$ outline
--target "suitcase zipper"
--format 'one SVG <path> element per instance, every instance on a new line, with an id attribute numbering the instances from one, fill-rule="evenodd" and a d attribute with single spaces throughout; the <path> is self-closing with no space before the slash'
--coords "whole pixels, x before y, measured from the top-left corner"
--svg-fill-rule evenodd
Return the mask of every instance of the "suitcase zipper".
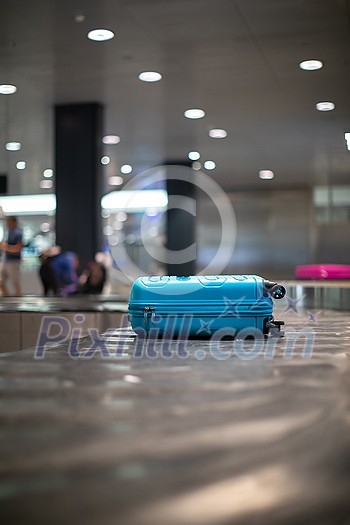
<path id="1" fill-rule="evenodd" d="M 153 306 L 149 306 L 144 308 L 144 324 L 147 325 L 148 323 L 148 314 L 151 313 L 151 323 L 153 324 L 155 321 L 155 309 Z"/>
<path id="2" fill-rule="evenodd" d="M 151 320 L 151 324 L 155 324 L 157 314 L 159 319 L 170 316 L 181 317 L 204 317 L 213 316 L 219 318 L 237 318 L 254 317 L 269 316 L 272 312 L 272 307 L 259 309 L 255 308 L 249 308 L 235 312 L 228 312 L 226 313 L 222 310 L 200 311 L 184 310 L 180 313 L 176 310 L 163 309 L 157 310 L 158 314 L 154 306 L 147 306 L 142 310 L 140 310 L 129 308 L 129 312 L 131 316 L 139 317 L 140 313 L 146 326 L 148 325 L 150 318 Z"/>
<path id="3" fill-rule="evenodd" d="M 218 305 L 213 305 L 214 307 L 209 311 L 212 315 L 228 317 L 238 317 L 268 315 L 272 313 L 272 305 L 266 304 L 257 305 L 253 303 L 244 307 L 246 308 L 237 308 L 237 313 L 233 312 L 225 312 L 225 308 L 218 308 Z M 178 307 L 165 307 L 168 305 L 162 305 L 160 308 L 158 304 L 157 312 L 161 315 L 177 315 L 182 316 L 188 314 L 194 317 L 201 316 L 207 316 L 209 312 L 208 310 L 204 310 L 204 308 L 196 309 L 197 304 L 190 307 L 181 304 L 182 310 L 180 313 Z M 151 323 L 154 324 L 156 315 L 156 308 L 153 306 L 147 306 L 142 309 L 135 306 L 129 305 L 129 314 L 139 316 L 143 311 L 144 323 L 147 326 L 149 317 L 151 317 Z"/>

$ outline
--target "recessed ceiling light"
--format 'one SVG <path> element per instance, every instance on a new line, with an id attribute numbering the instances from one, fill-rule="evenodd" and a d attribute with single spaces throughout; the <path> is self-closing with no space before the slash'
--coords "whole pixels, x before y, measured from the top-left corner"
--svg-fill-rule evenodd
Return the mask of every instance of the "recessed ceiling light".
<path id="1" fill-rule="evenodd" d="M 0 87 L 0 94 L 2 94 L 6 95 L 15 93 L 17 91 L 17 87 L 13 85 L 3 84 L 1 84 Z"/>
<path id="2" fill-rule="evenodd" d="M 77 23 L 81 23 L 85 21 L 86 17 L 82 14 L 77 14 L 74 18 L 74 19 Z"/>
<path id="3" fill-rule="evenodd" d="M 199 160 L 201 155 L 200 154 L 198 151 L 192 151 L 188 153 L 188 157 L 189 159 L 194 161 Z"/>
<path id="4" fill-rule="evenodd" d="M 21 149 L 21 143 L 19 142 L 7 142 L 5 146 L 7 151 L 17 151 Z"/>
<path id="5" fill-rule="evenodd" d="M 125 174 L 129 174 L 131 173 L 133 169 L 131 165 L 126 164 L 120 167 L 122 168 L 120 169 L 121 173 Z"/>
<path id="6" fill-rule="evenodd" d="M 269 170 L 262 170 L 260 171 L 259 172 L 259 178 L 263 180 L 270 180 L 274 178 L 274 175 L 273 171 Z"/>
<path id="7" fill-rule="evenodd" d="M 226 138 L 227 136 L 227 131 L 223 129 L 211 129 L 209 132 L 209 136 L 212 138 L 219 138 L 217 139 Z"/>
<path id="8" fill-rule="evenodd" d="M 103 233 L 107 236 L 109 236 L 113 234 L 114 230 L 112 226 L 110 225 L 106 225 L 103 229 Z"/>
<path id="9" fill-rule="evenodd" d="M 184 112 L 185 117 L 191 119 L 199 119 L 204 117 L 205 116 L 205 112 L 201 109 L 197 109 L 199 108 L 195 109 L 189 109 Z"/>
<path id="10" fill-rule="evenodd" d="M 216 163 L 214 161 L 210 160 L 209 160 L 204 163 L 204 165 L 205 169 L 210 170 L 214 170 L 216 167 Z"/>
<path id="11" fill-rule="evenodd" d="M 51 178 L 53 175 L 53 170 L 51 169 L 45 169 L 43 172 L 43 176 L 46 178 Z"/>
<path id="12" fill-rule="evenodd" d="M 51 189 L 53 185 L 53 182 L 50 180 L 44 180 L 40 181 L 40 187 L 43 189 Z"/>
<path id="13" fill-rule="evenodd" d="M 117 220 L 123 222 L 125 222 L 126 221 L 128 217 L 127 213 L 126 213 L 122 211 L 117 213 Z"/>
<path id="14" fill-rule="evenodd" d="M 123 178 L 119 176 L 111 176 L 109 179 L 109 184 L 114 186 L 118 186 L 123 184 Z"/>
<path id="15" fill-rule="evenodd" d="M 16 164 L 16 168 L 19 170 L 24 170 L 26 167 L 26 162 L 24 161 L 18 161 Z"/>
<path id="16" fill-rule="evenodd" d="M 115 35 L 114 35 L 113 31 L 106 29 L 95 29 L 88 32 L 87 37 L 91 40 L 101 42 L 99 41 L 104 41 L 112 39 Z"/>
<path id="17" fill-rule="evenodd" d="M 332 102 L 320 102 L 316 104 L 316 106 L 317 110 L 322 111 L 331 111 L 335 109 L 335 104 Z"/>
<path id="18" fill-rule="evenodd" d="M 101 159 L 101 163 L 104 165 L 106 165 L 110 163 L 110 157 L 108 156 L 103 156 Z"/>
<path id="19" fill-rule="evenodd" d="M 299 65 L 299 66 L 301 69 L 310 71 L 315 70 L 321 69 L 323 67 L 323 63 L 319 60 L 313 59 L 309 60 L 302 61 Z"/>
<path id="20" fill-rule="evenodd" d="M 202 164 L 200 162 L 196 161 L 192 164 L 192 168 L 197 171 L 201 169 L 202 168 Z"/>
<path id="21" fill-rule="evenodd" d="M 40 225 L 40 230 L 44 233 L 48 233 L 50 230 L 50 223 L 46 222 L 45 222 Z"/>
<path id="22" fill-rule="evenodd" d="M 146 71 L 141 73 L 140 73 L 138 78 L 142 81 L 147 82 L 156 82 L 161 80 L 162 79 L 162 75 L 160 73 L 153 71 Z"/>
<path id="23" fill-rule="evenodd" d="M 116 135 L 107 135 L 103 137 L 102 142 L 107 145 L 111 145 L 120 143 L 120 137 Z"/>

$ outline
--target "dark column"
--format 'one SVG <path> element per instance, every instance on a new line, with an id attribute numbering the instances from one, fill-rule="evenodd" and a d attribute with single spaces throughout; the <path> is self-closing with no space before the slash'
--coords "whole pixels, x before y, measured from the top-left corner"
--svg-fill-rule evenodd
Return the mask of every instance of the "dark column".
<path id="1" fill-rule="evenodd" d="M 171 204 L 173 196 L 176 196 L 177 202 L 181 204 L 181 197 L 187 197 L 184 200 L 184 208 L 187 208 L 188 198 L 193 201 L 193 209 L 188 211 L 181 209 L 169 209 L 167 213 L 167 249 L 175 252 L 186 249 L 195 243 L 195 217 L 192 212 L 195 211 L 195 199 L 196 195 L 195 186 L 188 180 L 179 180 L 167 178 L 167 188 L 169 203 Z M 177 263 L 170 257 L 167 266 L 168 275 L 175 275 L 182 276 L 196 274 L 196 261 L 195 256 L 187 262 Z M 189 180 L 191 176 L 190 163 L 186 162 L 170 162 L 166 163 L 168 174 L 172 172 L 172 166 L 175 166 L 174 174 L 177 166 L 183 166 L 189 168 L 186 170 L 182 170 L 182 174 L 188 172 Z"/>
<path id="2" fill-rule="evenodd" d="M 64 250 L 74 251 L 80 258 L 81 268 L 85 267 L 87 262 L 94 257 L 95 252 L 102 249 L 102 241 L 100 203 L 102 188 L 102 167 L 100 160 L 102 153 L 102 126 L 103 114 L 102 105 L 95 103 L 82 103 L 78 104 L 58 105 L 55 108 L 55 144 L 56 166 L 56 194 L 57 198 L 56 227 L 57 243 Z"/>

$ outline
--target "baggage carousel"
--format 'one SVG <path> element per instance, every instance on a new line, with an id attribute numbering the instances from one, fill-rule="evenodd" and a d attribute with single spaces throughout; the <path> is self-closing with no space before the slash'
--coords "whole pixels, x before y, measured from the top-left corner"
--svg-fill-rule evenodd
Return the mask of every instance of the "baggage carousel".
<path id="1" fill-rule="evenodd" d="M 0 514 L 2 523 L 45 524 L 127 525 L 286 524 L 350 525 L 350 323 L 348 302 L 350 290 L 348 283 L 336 284 L 287 283 L 289 297 L 277 303 L 276 318 L 286 321 L 284 338 L 251 342 L 201 340 L 140 343 L 129 328 L 109 327 L 94 345 L 90 337 L 66 341 L 38 352 L 38 347 L 0 354 L 1 399 L 0 404 Z M 79 299 L 74 297 L 73 302 L 43 302 L 43 313 L 65 311 L 73 315 L 88 308 L 104 308 L 102 315 L 116 304 L 125 314 L 127 304 L 121 300 L 97 300 L 78 306 Z M 2 302 L 0 315 L 21 314 L 24 302 Z"/>
<path id="2" fill-rule="evenodd" d="M 127 296 L 122 295 L 100 296 L 96 295 L 90 296 L 72 296 L 67 298 L 49 297 L 26 296 L 18 298 L 12 297 L 0 298 L 0 353 L 21 350 L 36 345 L 38 340 L 41 325 L 44 319 L 54 319 L 58 317 L 62 320 L 66 320 L 72 328 L 79 327 L 82 335 L 86 335 L 89 328 L 95 328 L 100 334 L 111 327 L 119 327 L 127 312 Z M 76 314 L 83 314 L 83 322 L 75 323 Z"/>

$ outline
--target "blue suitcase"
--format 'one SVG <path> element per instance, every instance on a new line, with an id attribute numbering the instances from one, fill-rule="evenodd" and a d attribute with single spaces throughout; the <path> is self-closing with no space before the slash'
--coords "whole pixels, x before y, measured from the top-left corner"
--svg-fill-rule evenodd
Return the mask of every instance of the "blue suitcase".
<path id="1" fill-rule="evenodd" d="M 236 335 L 240 332 L 246 334 L 258 331 L 263 334 L 283 335 L 279 328 L 285 323 L 273 319 L 273 299 L 283 298 L 286 292 L 283 286 L 268 281 L 261 277 L 253 275 L 213 275 L 199 276 L 155 276 L 138 278 L 132 286 L 129 305 L 129 317 L 133 330 L 140 335 L 146 335 L 188 338 L 189 337 L 209 337 L 219 330 L 221 335 Z"/>

